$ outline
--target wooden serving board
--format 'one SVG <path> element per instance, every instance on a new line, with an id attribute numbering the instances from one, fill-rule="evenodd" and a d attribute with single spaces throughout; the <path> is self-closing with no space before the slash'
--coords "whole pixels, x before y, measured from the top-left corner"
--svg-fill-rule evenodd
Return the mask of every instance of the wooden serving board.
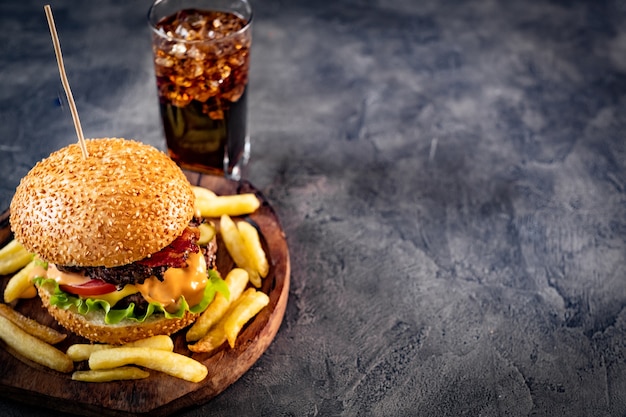
<path id="1" fill-rule="evenodd" d="M 290 278 L 290 265 L 288 249 L 285 237 L 275 212 L 263 196 L 247 181 L 236 182 L 219 177 L 187 173 L 190 182 L 214 191 L 219 195 L 254 192 L 263 203 L 256 212 L 246 218 L 259 228 L 271 267 L 268 276 L 264 279 L 262 290 L 269 295 L 270 302 L 241 332 L 233 349 L 226 343 L 214 353 L 194 354 L 187 349 L 184 330 L 174 335 L 175 351 L 190 356 L 206 365 L 209 370 L 207 378 L 199 383 L 192 383 L 150 370 L 150 377 L 143 380 L 102 383 L 85 383 L 71 380 L 71 374 L 63 374 L 40 366 L 9 352 L 4 344 L 0 342 L 0 395 L 20 401 L 60 411 L 89 416 L 125 416 L 129 415 L 159 417 L 206 403 L 236 381 L 257 361 L 273 340 L 281 324 L 287 303 Z M 15 309 L 43 323 L 64 331 L 42 307 L 39 298 L 27 300 L 21 300 L 15 305 Z M 223 247 L 218 248 L 217 267 L 224 277 L 234 264 Z M 11 236 L 7 211 L 0 218 L 0 244 L 4 244 Z M 72 334 L 58 348 L 64 351 L 72 343 L 86 343 L 84 339 Z M 9 277 L 0 277 L 0 289 L 4 289 Z"/>

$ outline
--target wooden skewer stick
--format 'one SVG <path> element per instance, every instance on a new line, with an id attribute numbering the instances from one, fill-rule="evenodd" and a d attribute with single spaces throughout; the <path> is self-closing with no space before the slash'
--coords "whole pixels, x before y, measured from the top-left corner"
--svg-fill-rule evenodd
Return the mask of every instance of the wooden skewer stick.
<path id="1" fill-rule="evenodd" d="M 60 44 L 55 25 L 50 5 L 45 5 L 44 7 L 54 47 L 62 84 L 65 90 L 74 124 L 82 153 L 83 159 L 87 159 L 89 155 L 87 150 L 85 141 L 77 110 L 69 84 L 65 70 Z"/>

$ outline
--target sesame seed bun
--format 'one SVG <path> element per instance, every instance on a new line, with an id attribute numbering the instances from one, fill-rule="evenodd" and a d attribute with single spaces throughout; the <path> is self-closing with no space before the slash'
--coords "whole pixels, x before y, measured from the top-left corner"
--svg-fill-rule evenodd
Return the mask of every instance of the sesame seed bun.
<path id="1" fill-rule="evenodd" d="M 83 315 L 77 312 L 74 306 L 67 309 L 61 309 L 50 304 L 50 293 L 47 286 L 36 286 L 43 305 L 54 318 L 65 328 L 93 342 L 112 344 L 122 344 L 157 335 L 170 335 L 194 322 L 198 315 L 188 311 L 179 319 L 174 318 L 168 319 L 163 314 L 153 315 L 149 317 L 142 323 L 126 319 L 116 324 L 111 325 L 104 322 L 104 313 L 100 310 Z"/>
<path id="2" fill-rule="evenodd" d="M 190 185 L 181 169 L 164 153 L 151 146 L 135 141 L 116 138 L 86 140 L 89 157 L 84 159 L 78 144 L 72 144 L 55 152 L 38 163 L 20 182 L 10 206 L 10 224 L 16 239 L 29 251 L 35 253 L 45 260 L 59 265 L 115 267 L 137 261 L 164 248 L 183 232 L 194 214 L 194 196 Z"/>

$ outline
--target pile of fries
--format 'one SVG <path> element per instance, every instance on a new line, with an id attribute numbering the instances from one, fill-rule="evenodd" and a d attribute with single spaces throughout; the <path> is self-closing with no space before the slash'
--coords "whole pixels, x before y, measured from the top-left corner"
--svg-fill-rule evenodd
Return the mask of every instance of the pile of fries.
<path id="1" fill-rule="evenodd" d="M 269 297 L 258 289 L 269 272 L 269 264 L 256 228 L 246 221 L 235 222 L 231 217 L 253 212 L 259 207 L 260 203 L 254 194 L 243 194 L 227 196 L 216 196 L 212 191 L 199 187 L 193 187 L 196 200 L 197 215 L 206 218 L 219 218 L 219 232 L 228 252 L 236 266 L 227 274 L 225 281 L 229 290 L 228 299 L 219 293 L 188 331 L 186 335 L 187 342 L 197 342 L 187 346 L 193 352 L 211 352 L 227 341 L 232 349 L 235 345 L 236 339 L 243 326 L 269 303 Z"/>
<path id="2" fill-rule="evenodd" d="M 130 379 L 141 379 L 149 376 L 150 369 L 192 382 L 200 382 L 207 376 L 208 370 L 202 363 L 182 354 L 175 352 L 172 337 L 160 335 L 119 346 L 100 344 L 74 344 L 69 346 L 65 352 L 54 346 L 65 340 L 66 335 L 21 314 L 9 305 L 17 303 L 19 299 L 36 297 L 36 291 L 32 280 L 46 265 L 27 251 L 17 241 L 13 240 L 0 250 L 0 275 L 14 274 L 7 283 L 4 293 L 4 304 L 0 303 L 0 339 L 9 347 L 9 351 L 34 362 L 63 373 L 72 373 L 72 379 L 87 382 L 101 382 Z M 251 224 L 242 220 L 234 221 L 232 217 L 253 213 L 261 205 L 255 194 L 243 194 L 228 196 L 218 196 L 205 188 L 194 187 L 196 215 L 206 218 L 219 219 L 219 232 L 226 248 L 236 267 L 227 273 L 225 281 L 231 294 L 227 298 L 219 292 L 213 301 L 186 333 L 189 350 L 193 352 L 211 352 L 227 342 L 231 348 L 235 347 L 236 340 L 243 327 L 269 303 L 269 297 L 259 289 L 270 268 L 257 229 Z M 201 231 L 201 240 L 211 240 L 216 232 L 216 225 L 206 226 Z M 89 370 L 74 370 L 77 362 L 88 362 Z"/>

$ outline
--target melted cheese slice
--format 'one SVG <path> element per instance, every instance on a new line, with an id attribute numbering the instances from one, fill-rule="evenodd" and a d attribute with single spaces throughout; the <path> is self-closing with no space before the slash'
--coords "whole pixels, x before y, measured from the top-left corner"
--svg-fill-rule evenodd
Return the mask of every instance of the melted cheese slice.
<path id="1" fill-rule="evenodd" d="M 190 307 L 199 303 L 202 299 L 204 294 L 204 290 L 208 282 L 206 262 L 204 256 L 200 253 L 191 253 L 187 260 L 188 266 L 185 268 L 170 268 L 164 274 L 163 281 L 159 281 L 156 277 L 151 277 L 145 280 L 143 284 L 134 284 L 147 301 L 160 303 L 167 311 L 169 306 L 175 309 L 177 302 L 183 295 Z"/>
<path id="2" fill-rule="evenodd" d="M 129 284 L 123 287 L 122 290 L 114 291 L 110 293 L 93 296 L 94 300 L 95 299 L 103 300 L 108 302 L 110 306 L 114 306 L 118 301 L 127 296 L 139 292 L 135 285 Z"/>

